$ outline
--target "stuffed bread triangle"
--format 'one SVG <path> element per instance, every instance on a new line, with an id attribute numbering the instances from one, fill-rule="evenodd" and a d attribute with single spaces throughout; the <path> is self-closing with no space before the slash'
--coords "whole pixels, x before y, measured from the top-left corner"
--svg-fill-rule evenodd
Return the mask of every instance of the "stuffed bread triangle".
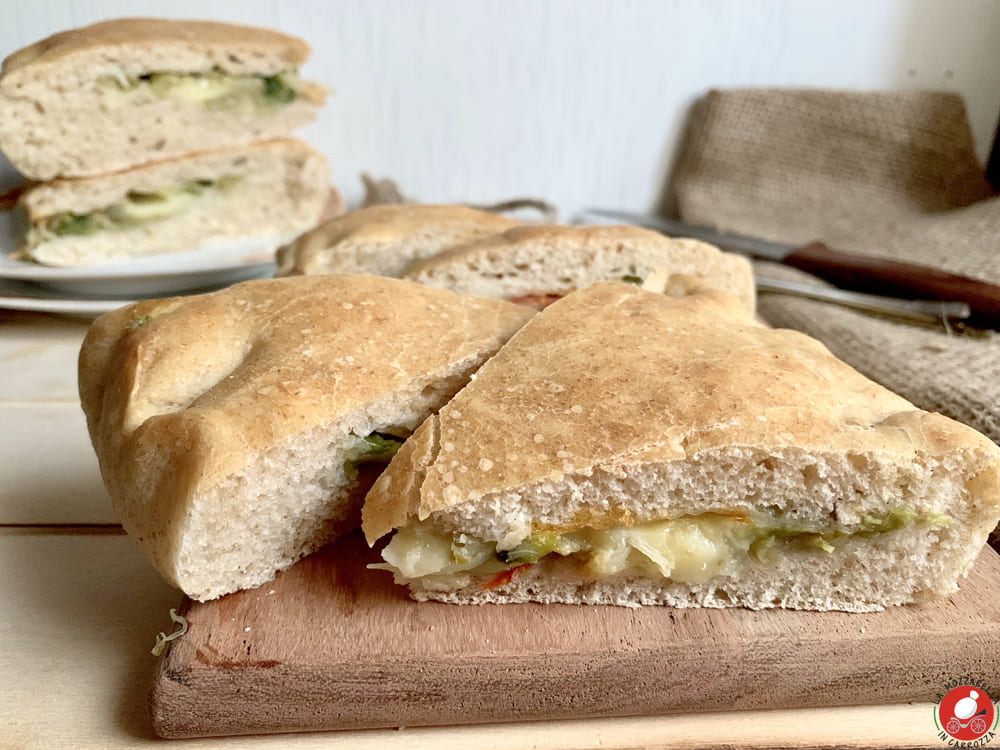
<path id="1" fill-rule="evenodd" d="M 601 282 L 567 296 L 535 317 L 477 372 L 475 379 L 411 437 L 367 495 L 362 524 L 370 543 L 396 529 L 383 554 L 386 565 L 416 598 L 466 603 L 527 601 L 807 608 L 864 611 L 954 592 L 1000 516 L 1000 450 L 982 434 L 942 416 L 925 412 L 859 374 L 807 335 L 760 326 L 731 296 L 715 291 L 674 299 L 616 282 Z"/>

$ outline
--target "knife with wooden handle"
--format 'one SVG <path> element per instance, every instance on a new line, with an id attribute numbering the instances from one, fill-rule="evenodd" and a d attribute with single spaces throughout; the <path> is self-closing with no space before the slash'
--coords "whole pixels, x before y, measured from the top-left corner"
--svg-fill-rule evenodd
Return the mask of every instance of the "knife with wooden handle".
<path id="1" fill-rule="evenodd" d="M 606 223 L 613 221 L 654 229 L 670 236 L 698 239 L 729 251 L 784 264 L 812 274 L 842 288 L 890 297 L 965 302 L 971 307 L 971 316 L 964 322 L 975 327 L 1000 329 L 1000 286 L 921 265 L 838 250 L 819 242 L 813 242 L 800 247 L 716 230 L 656 216 L 603 209 L 586 209 L 578 219 L 583 222 Z"/>

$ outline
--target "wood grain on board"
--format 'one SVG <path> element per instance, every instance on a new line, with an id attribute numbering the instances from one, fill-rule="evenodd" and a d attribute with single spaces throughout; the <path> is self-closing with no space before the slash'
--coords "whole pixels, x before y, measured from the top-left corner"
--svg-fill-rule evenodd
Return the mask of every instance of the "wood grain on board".
<path id="1" fill-rule="evenodd" d="M 947 681 L 967 674 L 1000 685 L 1000 555 L 986 548 L 958 594 L 935 602 L 869 614 L 819 613 L 779 610 L 638 608 L 531 604 L 472 606 L 412 602 L 388 573 L 367 571 L 364 566 L 376 558 L 354 534 L 310 556 L 266 585 L 209 602 L 186 605 L 189 633 L 174 642 L 158 664 L 151 700 L 154 727 L 165 738 L 294 731 L 452 725 L 536 719 L 631 716 L 747 709 L 864 705 L 931 701 Z"/>

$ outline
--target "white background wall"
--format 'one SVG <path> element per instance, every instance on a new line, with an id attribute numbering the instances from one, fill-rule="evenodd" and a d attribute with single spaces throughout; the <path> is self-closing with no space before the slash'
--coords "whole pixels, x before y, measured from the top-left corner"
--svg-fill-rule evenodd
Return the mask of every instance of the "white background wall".
<path id="1" fill-rule="evenodd" d="M 305 37 L 315 50 L 303 73 L 336 89 L 319 121 L 302 133 L 332 160 L 334 180 L 351 202 L 361 198 L 360 171 L 395 177 L 407 193 L 424 200 L 491 201 L 524 194 L 548 197 L 567 212 L 588 204 L 648 208 L 657 204 L 689 103 L 710 87 L 786 85 L 876 89 L 937 88 L 960 92 L 966 98 L 981 157 L 987 155 L 1000 111 L 1000 0 L 299 0 L 0 0 L 0 55 L 58 30 L 116 16 L 145 15 L 216 19 L 270 26 Z"/>

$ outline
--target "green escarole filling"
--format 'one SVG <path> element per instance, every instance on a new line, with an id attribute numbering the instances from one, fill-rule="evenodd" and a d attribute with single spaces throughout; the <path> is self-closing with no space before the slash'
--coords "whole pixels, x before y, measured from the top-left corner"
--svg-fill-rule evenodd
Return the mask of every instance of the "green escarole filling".
<path id="1" fill-rule="evenodd" d="M 356 481 L 363 467 L 383 468 L 389 462 L 405 441 L 405 437 L 379 432 L 375 432 L 363 437 L 353 435 L 354 443 L 344 450 L 342 455 L 344 472 L 349 481 Z"/>
<path id="2" fill-rule="evenodd" d="M 198 73 L 168 72 L 155 72 L 137 76 L 119 77 L 107 75 L 99 77 L 96 82 L 99 91 L 112 94 L 147 92 L 159 98 L 171 98 L 193 104 L 200 104 L 210 110 L 237 110 L 249 107 L 260 112 L 274 111 L 288 105 L 297 99 L 301 81 L 296 70 L 289 70 L 271 76 L 257 75 L 236 76 L 217 71 Z"/>
<path id="3" fill-rule="evenodd" d="M 801 551 L 811 554 L 831 554 L 848 539 L 878 536 L 919 524 L 935 527 L 948 526 L 953 519 L 943 514 L 919 514 L 903 505 L 882 516 L 866 516 L 851 530 L 802 526 L 765 514 L 732 514 L 708 513 L 605 529 L 584 529 L 567 533 L 535 532 L 511 549 L 499 549 L 497 544 L 462 533 L 451 535 L 439 532 L 424 522 L 399 529 L 381 554 L 385 562 L 371 567 L 394 572 L 399 578 L 420 581 L 430 589 L 454 589 L 480 582 L 487 588 L 509 581 L 507 571 L 535 563 L 546 557 L 572 558 L 584 577 L 597 579 L 615 575 L 630 575 L 662 577 L 685 583 L 701 583 L 717 576 L 729 576 L 748 559 L 763 566 L 776 567 L 788 552 Z"/>
<path id="4" fill-rule="evenodd" d="M 188 210 L 193 203 L 211 193 L 224 193 L 230 191 L 243 180 L 243 175 L 227 175 L 214 179 L 184 180 L 158 190 L 146 192 L 130 191 L 123 200 L 106 207 L 83 214 L 67 212 L 58 213 L 39 220 L 28 229 L 22 244 L 26 250 L 57 238 L 71 236 L 89 236 L 98 232 L 113 231 L 137 227 L 179 215 Z"/>

